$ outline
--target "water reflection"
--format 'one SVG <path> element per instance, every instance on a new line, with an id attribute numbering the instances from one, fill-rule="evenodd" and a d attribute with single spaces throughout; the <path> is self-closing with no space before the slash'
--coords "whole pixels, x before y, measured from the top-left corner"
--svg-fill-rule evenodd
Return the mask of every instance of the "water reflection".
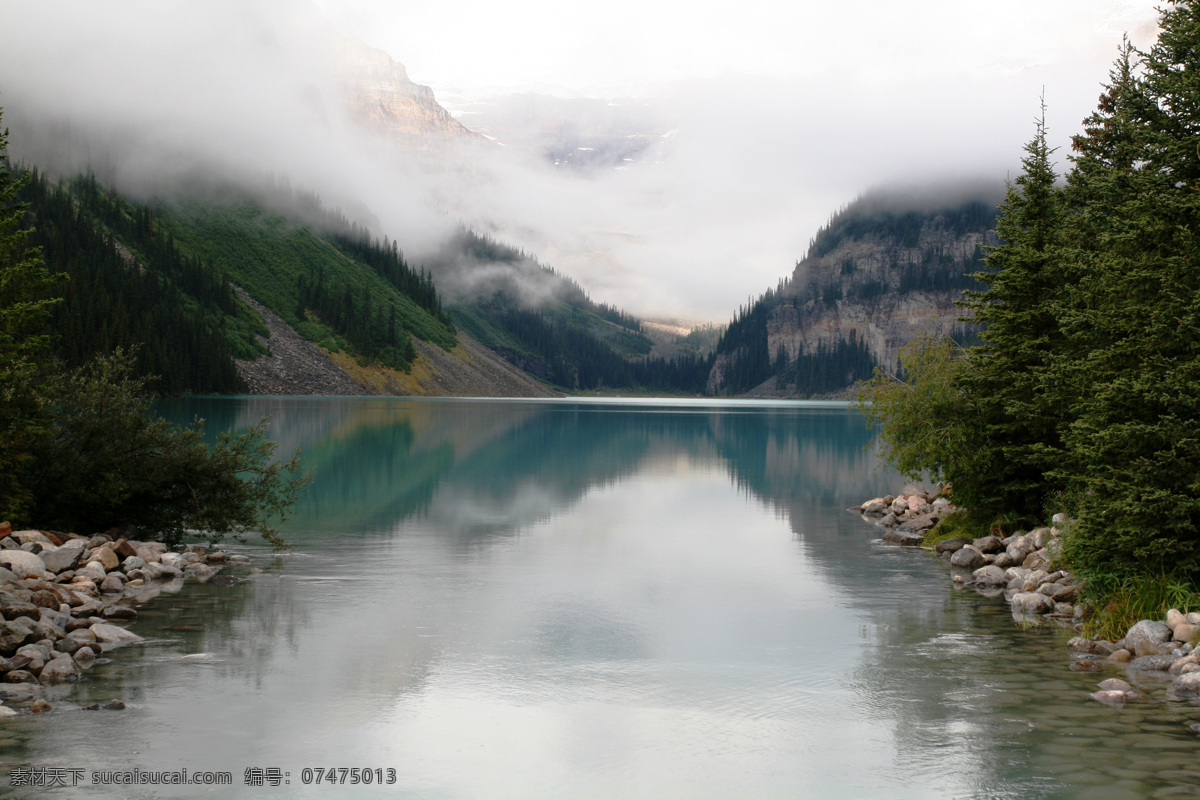
<path id="1" fill-rule="evenodd" d="M 301 500 L 287 529 L 294 535 L 388 531 L 409 517 L 428 517 L 450 536 L 466 540 L 505 534 L 545 521 L 576 503 L 593 488 L 608 486 L 646 469 L 668 471 L 679 458 L 691 469 L 722 469 L 741 489 L 789 513 L 795 504 L 838 505 L 871 484 L 875 457 L 864 449 L 872 438 L 861 419 L 840 407 L 810 407 L 799 405 L 708 407 L 702 405 L 628 404 L 620 406 L 583 402 L 432 401 L 266 398 L 236 401 L 193 398 L 163 403 L 162 413 L 176 422 L 205 417 L 211 434 L 230 426 L 243 427 L 269 416 L 272 436 L 285 454 L 299 447 L 315 479 L 311 491 Z"/>
<path id="2" fill-rule="evenodd" d="M 355 787 L 353 797 L 1058 797 L 1096 789 L 1086 770 L 1149 792 L 1182 784 L 1158 773 L 1183 768 L 1171 747 L 1184 741 L 1148 713 L 1137 748 L 1108 727 L 1113 710 L 1087 703 L 1085 688 L 1097 678 L 1067 671 L 1058 631 L 1017 631 L 1000 603 L 948 590 L 946 576 L 922 554 L 882 546 L 846 506 L 894 487 L 897 477 L 879 470 L 862 419 L 842 408 L 789 405 L 698 405 L 258 398 L 178 401 L 163 408 L 176 419 L 206 416 L 212 433 L 269 417 L 282 451 L 302 448 L 316 481 L 285 530 L 301 550 L 243 585 L 189 587 L 146 608 L 135 628 L 158 642 L 118 653 L 77 687 L 77 703 L 122 698 L 131 706 L 123 715 L 61 709 L 47 718 L 20 717 L 0 727 L 0 756 L 11 763 L 81 763 L 88 768 L 241 769 L 250 766 L 394 766 L 401 778 L 393 788 Z M 287 797 L 343 796 L 335 788 L 291 785 Z M 1160 745 L 1163 769 L 1143 765 L 1148 744 Z M 147 790 L 86 796 L 193 796 Z"/>

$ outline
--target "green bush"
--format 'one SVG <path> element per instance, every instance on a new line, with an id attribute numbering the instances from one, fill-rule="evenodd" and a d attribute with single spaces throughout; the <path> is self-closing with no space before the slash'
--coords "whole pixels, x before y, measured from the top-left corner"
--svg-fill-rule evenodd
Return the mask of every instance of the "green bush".
<path id="1" fill-rule="evenodd" d="M 204 441 L 202 421 L 184 429 L 152 416 L 144 379 L 132 377 L 133 357 L 120 350 L 111 356 L 101 356 L 81 369 L 54 377 L 48 393 L 50 423 L 31 448 L 32 459 L 25 465 L 23 483 L 32 495 L 30 522 L 46 528 L 89 534 L 121 526 L 140 537 L 176 544 L 186 532 L 198 532 L 215 544 L 227 535 L 240 536 L 255 530 L 279 549 L 285 544 L 274 524 L 281 520 L 310 479 L 299 468 L 298 453 L 284 462 L 272 461 L 275 445 L 265 438 L 265 420 L 242 434 L 223 433 L 211 448 Z"/>

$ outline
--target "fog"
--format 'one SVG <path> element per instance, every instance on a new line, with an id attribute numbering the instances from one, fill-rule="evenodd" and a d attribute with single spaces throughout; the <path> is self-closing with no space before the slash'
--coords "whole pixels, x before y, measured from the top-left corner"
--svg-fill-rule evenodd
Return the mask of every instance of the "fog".
<path id="1" fill-rule="evenodd" d="M 235 181 L 254 187 L 282 178 L 394 239 L 418 263 L 463 224 L 518 247 L 579 281 L 594 298 L 656 320 L 725 321 L 738 305 L 786 276 L 829 214 L 869 189 L 896 184 L 917 186 L 966 178 L 995 181 L 1015 172 L 1044 93 L 1051 138 L 1062 166 L 1070 136 L 1093 106 L 1123 31 L 1145 46 L 1154 37 L 1151 2 L 1019 2 L 981 18 L 961 4 L 863 2 L 832 17 L 823 3 L 800 3 L 785 13 L 751 2 L 737 20 L 700 6 L 684 17 L 616 5 L 599 21 L 529 3 L 420 5 L 325 0 L 318 4 L 280 0 L 192 3 L 9 0 L 0 40 L 0 98 L 14 156 L 61 173 L 90 168 L 135 195 L 169 194 L 197 181 Z M 434 150 L 407 147 L 356 127 L 347 116 L 332 62 L 335 30 L 385 49 L 468 124 L 494 137 Z M 560 100 L 515 102 L 533 91 Z M 604 115 L 598 102 L 619 104 L 626 112 Z"/>

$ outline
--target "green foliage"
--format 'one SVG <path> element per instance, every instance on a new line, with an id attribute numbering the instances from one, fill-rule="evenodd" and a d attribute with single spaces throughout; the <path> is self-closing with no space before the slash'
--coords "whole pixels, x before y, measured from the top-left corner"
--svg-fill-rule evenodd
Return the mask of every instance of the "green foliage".
<path id="1" fill-rule="evenodd" d="M 1092 615 L 1086 623 L 1085 634 L 1092 638 L 1115 641 L 1123 637 L 1133 624 L 1144 619 L 1163 620 L 1170 609 L 1183 611 L 1200 610 L 1200 587 L 1169 575 L 1159 574 L 1118 575 L 1104 572 L 1092 572 L 1089 576 L 1081 599 L 1092 608 Z"/>
<path id="2" fill-rule="evenodd" d="M 118 526 L 134 528 L 138 535 L 176 544 L 187 531 L 200 531 L 214 543 L 229 535 L 237 537 L 255 529 L 278 548 L 284 545 L 273 523 L 287 512 L 309 479 L 299 469 L 298 454 L 281 463 L 271 461 L 275 446 L 265 438 L 265 421 L 241 434 L 222 434 L 211 449 L 204 441 L 202 422 L 184 430 L 152 416 L 144 378 L 134 377 L 132 356 L 119 350 L 110 356 L 99 356 L 83 368 L 56 377 L 51 387 L 51 423 L 33 444 L 33 459 L 24 466 L 23 476 L 33 498 L 27 521 L 46 528 L 89 533 Z"/>
<path id="3" fill-rule="evenodd" d="M 994 520 L 982 516 L 967 509 L 961 508 L 942 518 L 937 525 L 926 534 L 922 542 L 922 546 L 932 547 L 945 540 L 963 537 L 974 539 L 989 535 L 992 531 Z"/>
<path id="4" fill-rule="evenodd" d="M 323 238 L 306 226 L 265 209 L 241 196 L 218 196 L 158 208 L 158 219 L 185 254 L 221 265 L 239 285 L 309 339 L 320 342 L 334 333 L 348 343 L 359 337 L 350 333 L 354 326 L 361 327 L 366 314 L 360 300 L 368 292 L 371 298 L 371 314 L 390 321 L 394 311 L 398 338 L 405 332 L 449 350 L 456 345 L 454 327 L 446 318 L 429 279 L 416 273 L 416 300 L 402 292 L 412 274 L 397 251 L 388 250 L 350 234 L 336 240 Z M 358 313 L 338 323 L 318 315 L 305 326 L 301 310 L 317 310 L 301 302 L 301 276 L 314 281 L 319 274 L 328 285 L 349 291 L 359 299 Z"/>
<path id="5" fill-rule="evenodd" d="M 836 213 L 811 241 L 806 258 L 816 258 L 829 254 L 845 241 L 866 238 L 889 239 L 904 247 L 915 247 L 931 219 L 940 218 L 942 227 L 956 238 L 968 232 L 988 228 L 995 218 L 995 210 L 989 203 L 977 200 L 927 210 L 904 209 L 907 198 L 876 195 L 860 198 Z"/>
<path id="6" fill-rule="evenodd" d="M 234 356 L 253 357 L 264 351 L 254 340 L 256 316 L 236 296 L 225 274 L 212 265 L 183 257 L 168 237 L 157 235 L 152 212 L 147 206 L 131 204 L 102 189 L 91 176 L 56 187 L 34 170 L 22 191 L 30 205 L 35 226 L 32 239 L 42 247 L 48 268 L 68 279 L 61 302 L 54 310 L 52 322 L 56 334 L 52 350 L 69 367 L 80 367 L 94 355 L 109 353 L 118 347 L 137 350 L 136 374 L 155 377 L 150 386 L 160 394 L 203 392 L 234 393 L 242 387 L 233 362 Z"/>
<path id="7" fill-rule="evenodd" d="M 970 367 L 971 354 L 947 338 L 924 335 L 916 338 L 900 352 L 903 379 L 878 368 L 873 378 L 857 385 L 856 405 L 872 425 L 879 426 L 885 456 L 905 477 L 953 483 L 955 504 L 968 505 L 976 494 L 979 476 L 986 472 L 979 448 L 981 424 L 977 401 L 963 390 L 962 377 Z"/>
<path id="8" fill-rule="evenodd" d="M 29 441 L 39 432 L 44 420 L 40 410 L 43 391 L 40 359 L 51 340 L 43 326 L 59 300 L 48 294 L 61 279 L 47 271 L 41 250 L 31 243 L 27 218 L 28 204 L 20 201 L 18 196 L 30 177 L 14 175 L 7 153 L 8 130 L 0 128 L 0 518 L 18 514 L 28 500 L 28 491 L 18 480 L 17 469 L 29 459 Z"/>
<path id="9" fill-rule="evenodd" d="M 908 473 L 921 466 L 953 480 L 955 499 L 985 517 L 1005 513 L 1021 518 L 1056 505 L 1079 515 L 1064 541 L 1063 562 L 1089 579 L 1105 625 L 1123 625 L 1136 616 L 1159 616 L 1164 604 L 1181 605 L 1200 582 L 1200 269 L 1200 148 L 1200 3 L 1179 1 L 1165 7 L 1158 42 L 1146 53 L 1124 43 L 1096 110 L 1073 141 L 1074 154 L 1065 189 L 1057 184 L 1042 122 L 1027 149 L 1022 176 L 1010 187 L 996 230 L 1003 244 L 991 251 L 979 278 L 986 288 L 967 298 L 983 340 L 955 372 L 943 351 L 930 349 L 908 368 L 948 376 L 940 395 L 962 404 L 962 417 L 937 439 L 922 428 L 929 398 L 875 381 L 874 419 L 882 423 L 892 459 Z M 947 454 L 957 448 L 970 468 L 962 471 Z"/>
<path id="10" fill-rule="evenodd" d="M 971 367 L 959 377 L 964 391 L 974 398 L 980 421 L 979 437 L 974 444 L 987 471 L 987 481 L 973 481 L 969 503 L 982 515 L 1012 513 L 1035 517 L 1050 486 L 1046 473 L 1061 457 L 1061 429 L 1065 424 L 1062 411 L 1042 389 L 1053 374 L 1050 367 L 1055 353 L 1060 352 L 1062 336 L 1053 304 L 1063 285 L 1058 241 L 1065 214 L 1047 144 L 1043 110 L 1033 140 L 1027 144 L 1022 173 L 1009 187 L 996 225 L 1002 244 L 986 252 L 986 268 L 974 276 L 985 288 L 980 291 L 968 291 L 962 305 L 971 310 L 983 343 L 971 349 Z"/>

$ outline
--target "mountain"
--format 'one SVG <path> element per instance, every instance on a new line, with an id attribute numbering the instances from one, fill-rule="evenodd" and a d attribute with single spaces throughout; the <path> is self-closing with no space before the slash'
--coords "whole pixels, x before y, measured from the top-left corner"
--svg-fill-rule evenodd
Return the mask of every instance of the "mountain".
<path id="1" fill-rule="evenodd" d="M 900 349 L 921 332 L 934 331 L 969 338 L 972 328 L 958 320 L 965 312 L 954 304 L 964 290 L 978 286 L 970 274 L 983 269 L 983 248 L 997 243 L 993 231 L 1000 188 L 970 186 L 919 191 L 878 191 L 865 195 L 835 214 L 813 239 L 806 255 L 779 285 L 739 312 L 717 346 L 717 355 L 705 387 L 712 394 L 764 396 L 842 395 L 855 380 L 869 377 L 875 365 L 895 370 Z"/>
<path id="2" fill-rule="evenodd" d="M 59 356 L 72 366 L 119 347 L 137 350 L 139 373 L 156 376 L 155 389 L 165 394 L 220 393 L 552 396 L 555 391 L 504 361 L 456 329 L 427 271 L 410 268 L 395 244 L 372 238 L 365 230 L 322 208 L 314 196 L 275 198 L 267 204 L 233 187 L 195 187 L 184 199 L 134 202 L 104 187 L 92 176 L 54 183 L 35 172 L 20 199 L 30 204 L 34 242 L 42 247 L 49 267 L 69 277 L 53 322 Z M 307 211 L 290 217 L 269 209 L 290 204 Z M 316 226 L 297 221 L 296 215 L 322 222 Z"/>
<path id="3" fill-rule="evenodd" d="M 342 89 L 345 108 L 351 120 L 368 130 L 386 137 L 410 151 L 420 152 L 433 150 L 444 144 L 455 142 L 483 143 L 485 139 L 462 125 L 437 101 L 430 87 L 415 83 L 409 78 L 406 68 L 385 52 L 354 39 L 337 37 L 334 43 L 333 61 L 335 74 Z"/>

